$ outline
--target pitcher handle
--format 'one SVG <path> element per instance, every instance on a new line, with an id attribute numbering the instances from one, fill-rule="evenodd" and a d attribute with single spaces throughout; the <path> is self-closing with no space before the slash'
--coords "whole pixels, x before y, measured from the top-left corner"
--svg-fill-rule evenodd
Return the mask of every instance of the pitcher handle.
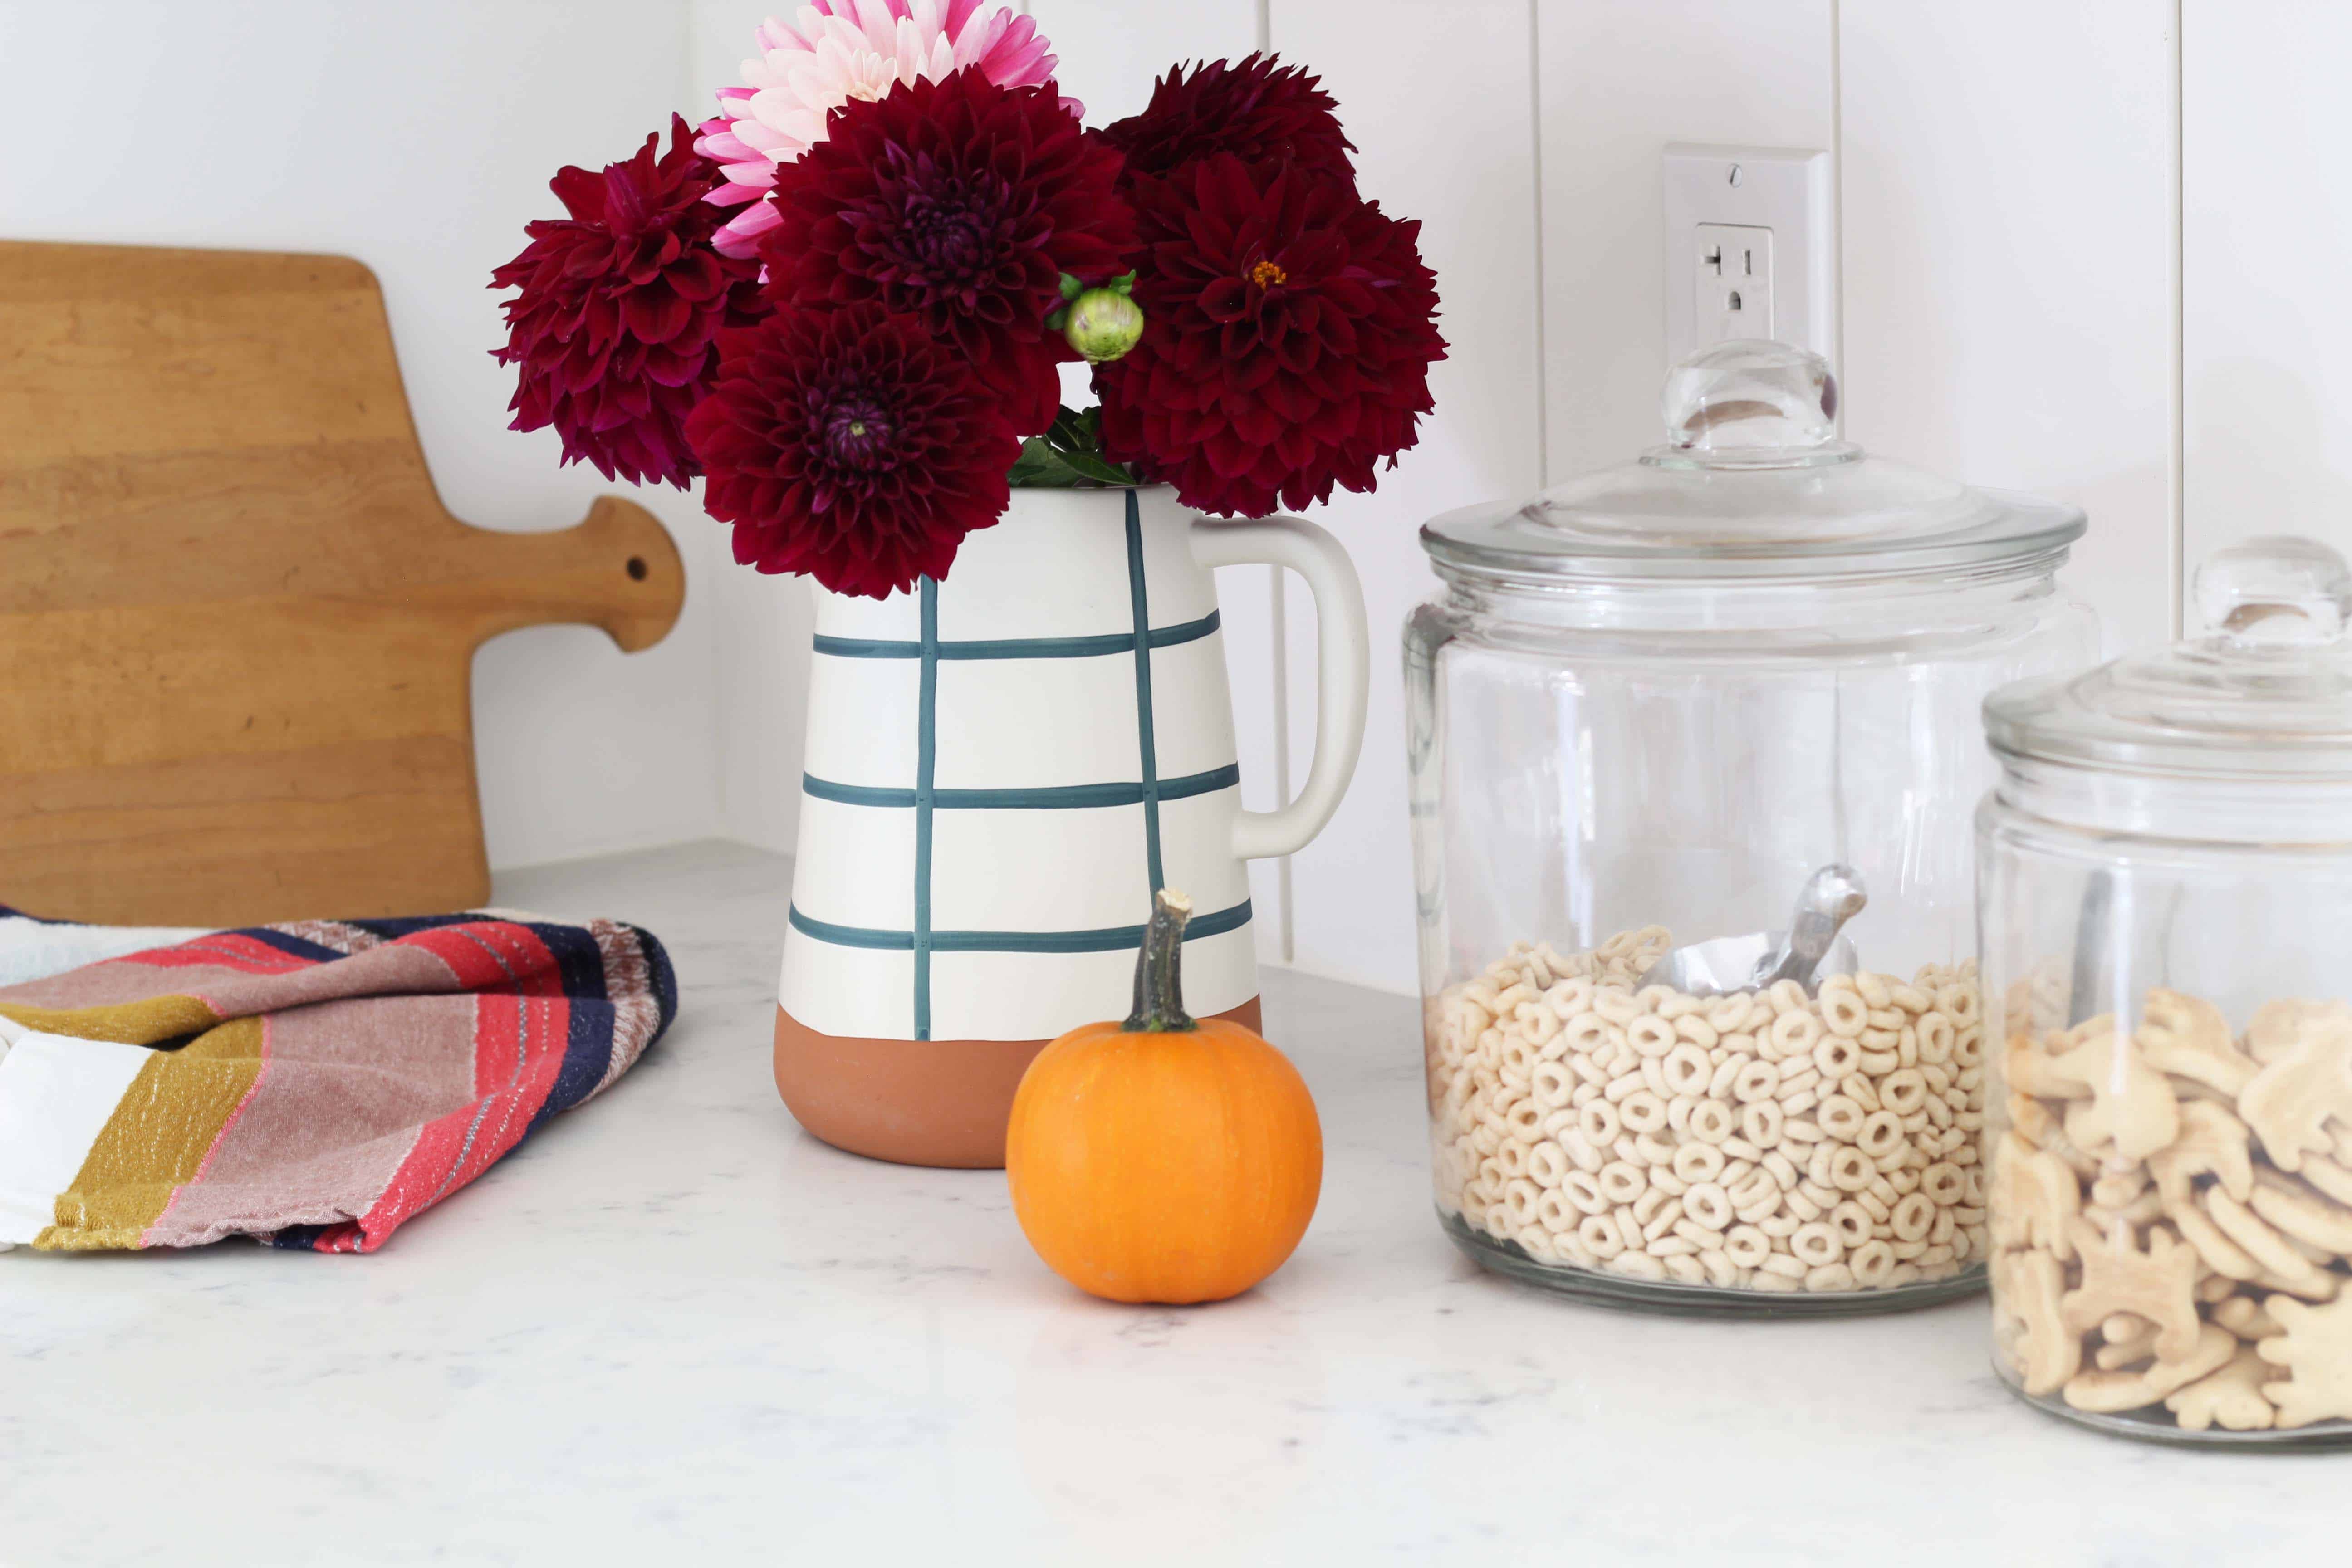
<path id="1" fill-rule="evenodd" d="M 1297 797 L 1275 812 L 1238 812 L 1233 828 L 1233 853 L 1243 860 L 1286 855 L 1305 847 L 1330 819 L 1347 789 L 1360 752 L 1366 716 L 1369 678 L 1369 631 L 1358 575 L 1343 546 L 1325 530 L 1296 517 L 1276 516 L 1247 522 L 1195 521 L 1192 528 L 1192 554 L 1205 568 L 1258 563 L 1286 568 L 1304 577 L 1316 605 L 1318 637 L 1318 724 L 1314 760 Z"/>

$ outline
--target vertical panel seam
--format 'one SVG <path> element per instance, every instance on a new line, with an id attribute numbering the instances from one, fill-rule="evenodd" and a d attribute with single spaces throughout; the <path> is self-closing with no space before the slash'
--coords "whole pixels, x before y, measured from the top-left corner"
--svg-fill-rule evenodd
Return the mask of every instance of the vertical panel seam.
<path id="1" fill-rule="evenodd" d="M 1842 387 L 1846 380 L 1843 361 L 1845 321 L 1843 202 L 1843 57 L 1842 0 L 1829 0 L 1830 132 L 1832 165 L 1829 265 L 1832 276 L 1832 363 Z M 1842 433 L 1843 409 L 1851 405 L 1850 394 L 1840 396 L 1839 427 Z"/>
<path id="2" fill-rule="evenodd" d="M 2185 7 L 2181 0 L 2172 0 L 2169 22 L 2169 174 L 2168 201 L 2170 233 L 2168 256 L 2168 579 L 2170 637 L 2182 637 L 2186 620 L 2185 457 L 2185 107 L 2183 28 Z"/>
<path id="3" fill-rule="evenodd" d="M 1536 358 L 1535 403 L 1537 424 L 1536 453 L 1538 488 L 1549 487 L 1549 361 L 1546 333 L 1545 207 L 1544 204 L 1542 64 L 1539 21 L 1539 0 L 1528 0 L 1528 19 L 1533 226 L 1533 333 Z"/>
<path id="4" fill-rule="evenodd" d="M 913 956 L 914 1038 L 930 1039 L 931 879 L 933 815 L 935 795 L 938 619 L 937 583 L 927 576 L 920 578 L 920 641 Z"/>
<path id="5" fill-rule="evenodd" d="M 723 606 L 714 615 L 709 646 L 711 677 L 709 689 L 711 720 L 707 752 L 709 773 L 707 804 L 720 837 L 746 840 L 755 836 L 738 817 L 750 816 L 753 806 L 737 799 L 743 792 L 732 776 L 740 748 L 735 739 L 738 726 L 727 721 L 728 710 L 743 685 L 740 660 L 730 659 L 723 631 L 730 617 Z M 679 8 L 680 82 L 688 123 L 699 124 L 709 113 L 711 85 L 699 78 L 699 43 L 702 17 L 693 0 L 684 0 Z M 694 536 L 707 559 L 717 531 L 696 529 Z M 719 557 L 710 576 L 716 577 L 733 563 L 724 555 Z M 796 837 L 798 819 L 796 802 L 791 828 Z M 686 542 L 681 541 L 681 555 L 688 552 Z"/>

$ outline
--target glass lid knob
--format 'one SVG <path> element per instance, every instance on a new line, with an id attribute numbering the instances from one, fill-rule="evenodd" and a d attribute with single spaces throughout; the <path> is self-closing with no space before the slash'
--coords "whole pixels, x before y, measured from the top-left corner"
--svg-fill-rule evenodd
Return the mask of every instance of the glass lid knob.
<path id="1" fill-rule="evenodd" d="M 1680 361 L 1667 375 L 1661 400 L 1670 447 L 1692 453 L 1735 453 L 1758 459 L 1777 452 L 1797 460 L 1834 439 L 1839 394 L 1828 363 L 1822 356 L 1792 344 L 1759 340 L 1737 340 L 1712 345 Z"/>
<path id="2" fill-rule="evenodd" d="M 2197 569 L 2194 589 L 2198 607 L 2209 625 L 2222 637 L 2238 645 L 2313 646 L 2341 638 L 2352 616 L 2352 573 L 2342 555 L 2319 541 L 2297 536 L 2266 536 L 2217 552 Z"/>

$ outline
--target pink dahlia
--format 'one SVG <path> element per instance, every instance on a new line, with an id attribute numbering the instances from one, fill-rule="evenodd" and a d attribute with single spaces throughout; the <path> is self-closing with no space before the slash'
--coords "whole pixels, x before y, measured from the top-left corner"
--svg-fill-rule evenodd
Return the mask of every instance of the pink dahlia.
<path id="1" fill-rule="evenodd" d="M 940 340 L 922 321 L 866 301 L 837 309 L 782 310 L 758 326 L 725 333 L 718 385 L 692 414 L 688 432 L 707 472 L 706 510 L 732 526 L 735 559 L 767 574 L 809 574 L 835 593 L 879 597 L 910 587 L 918 576 L 944 577 L 966 533 L 993 524 L 1010 501 L 1006 474 L 1022 447 L 1000 404 L 951 342 Z"/>
<path id="2" fill-rule="evenodd" d="M 977 67 L 989 82 L 1004 87 L 1040 86 L 1051 81 L 1057 60 L 1030 18 L 982 0 L 815 0 L 801 8 L 793 25 L 770 17 L 756 35 L 760 56 L 742 64 L 745 87 L 719 89 L 721 114 L 703 123 L 697 149 L 720 164 L 725 179 L 706 199 L 714 204 L 745 207 L 719 231 L 718 247 L 728 256 L 749 257 L 776 217 L 761 198 L 772 184 L 776 166 L 792 163 L 825 138 L 827 113 L 846 102 L 879 100 L 897 85 L 941 79 L 966 67 Z M 1075 99 L 1061 103 L 1076 118 L 1084 110 Z"/>
<path id="3" fill-rule="evenodd" d="M 493 273 L 491 288 L 521 289 L 504 308 L 509 339 L 493 356 L 501 363 L 520 366 L 510 428 L 527 431 L 552 426 L 562 437 L 564 464 L 585 459 L 608 479 L 671 483 L 682 489 L 699 472 L 684 434 L 684 421 L 717 374 L 719 330 L 749 324 L 765 313 L 753 261 L 722 258 L 711 246 L 718 214 L 703 199 L 716 180 L 715 168 L 692 150 L 687 122 L 674 115 L 670 150 L 656 159 L 657 133 L 632 157 L 596 173 L 568 165 L 551 183 L 570 216 L 529 223 L 527 247 Z"/>

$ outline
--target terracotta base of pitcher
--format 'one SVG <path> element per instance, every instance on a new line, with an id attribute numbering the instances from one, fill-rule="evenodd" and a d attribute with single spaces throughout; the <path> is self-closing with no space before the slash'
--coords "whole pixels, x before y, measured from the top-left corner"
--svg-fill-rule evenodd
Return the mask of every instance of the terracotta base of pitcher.
<path id="1" fill-rule="evenodd" d="M 1023 1073 L 1049 1040 L 902 1040 L 831 1037 L 806 1027 L 778 1006 L 772 1062 L 777 1087 L 790 1111 L 809 1132 L 833 1146 L 872 1158 L 911 1165 L 983 1169 L 1003 1167 L 1009 1112 Z M 1215 1016 L 1257 1031 L 1262 1028 L 1261 1002 L 1255 998 Z"/>

